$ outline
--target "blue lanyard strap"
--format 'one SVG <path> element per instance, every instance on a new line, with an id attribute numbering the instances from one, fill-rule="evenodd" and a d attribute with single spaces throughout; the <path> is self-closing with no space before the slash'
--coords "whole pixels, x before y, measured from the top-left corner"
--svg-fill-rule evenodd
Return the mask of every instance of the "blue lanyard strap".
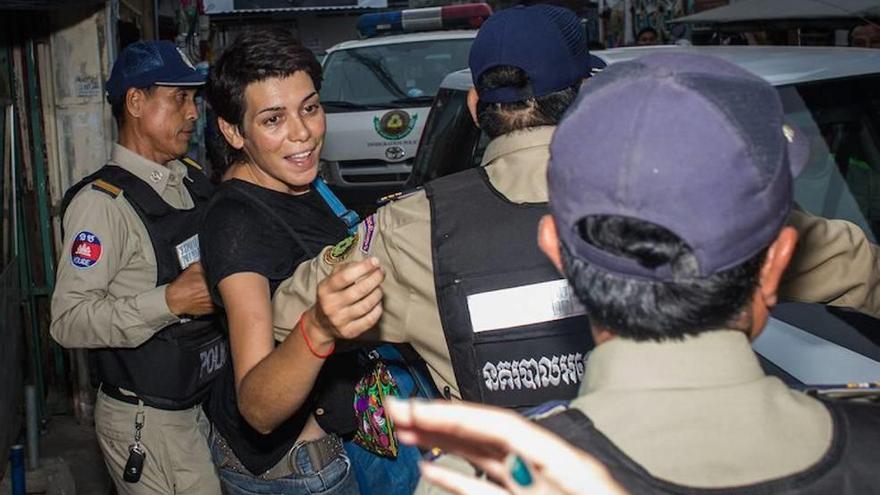
<path id="1" fill-rule="evenodd" d="M 345 207 L 345 206 L 322 179 L 318 178 L 312 184 L 314 188 L 321 196 L 336 216 L 342 220 L 346 225 L 349 235 L 354 235 L 357 231 L 357 227 L 360 222 L 360 218 L 356 212 Z"/>

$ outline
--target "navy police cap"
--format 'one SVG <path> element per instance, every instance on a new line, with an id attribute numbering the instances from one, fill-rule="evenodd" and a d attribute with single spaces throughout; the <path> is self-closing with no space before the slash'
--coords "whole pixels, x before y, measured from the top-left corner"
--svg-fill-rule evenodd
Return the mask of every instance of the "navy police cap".
<path id="1" fill-rule="evenodd" d="M 480 29 L 471 48 L 469 62 L 473 80 L 481 101 L 489 103 L 509 103 L 541 96 L 573 86 L 590 75 L 590 61 L 585 30 L 579 19 L 572 11 L 562 7 L 539 4 L 530 6 L 518 6 L 506 9 L 489 17 Z M 523 88 L 505 87 L 480 90 L 479 79 L 487 70 L 498 66 L 512 66 L 521 69 L 528 75 L 530 86 Z"/>
<path id="2" fill-rule="evenodd" d="M 129 45 L 121 52 L 113 66 L 107 85 L 107 97 L 110 102 L 121 100 L 129 88 L 144 88 L 152 86 L 197 87 L 205 84 L 206 76 L 198 71 L 180 49 L 169 41 L 139 41 Z"/>

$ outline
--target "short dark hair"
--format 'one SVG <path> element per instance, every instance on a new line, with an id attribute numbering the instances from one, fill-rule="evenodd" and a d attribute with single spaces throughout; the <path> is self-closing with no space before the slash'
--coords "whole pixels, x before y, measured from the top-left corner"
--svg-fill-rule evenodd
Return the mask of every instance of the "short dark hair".
<path id="1" fill-rule="evenodd" d="M 661 282 L 632 278 L 607 272 L 571 255 L 571 251 L 561 243 L 563 270 L 576 295 L 584 305 L 592 324 L 623 338 L 639 341 L 659 341 L 680 339 L 686 336 L 734 326 L 740 313 L 747 308 L 758 282 L 759 272 L 766 255 L 766 248 L 739 265 L 703 278 L 698 276 L 697 260 L 690 247 L 672 232 L 658 225 L 629 217 L 598 215 L 584 218 L 579 225 L 579 234 L 588 243 L 611 254 L 633 259 L 645 266 L 654 267 L 668 263 L 675 278 L 675 282 Z"/>
<path id="2" fill-rule="evenodd" d="M 299 71 L 305 71 L 311 78 L 316 90 L 320 90 L 322 79 L 321 67 L 314 54 L 300 43 L 289 31 L 281 28 L 269 28 L 249 31 L 238 37 L 231 45 L 226 48 L 212 67 L 206 85 L 206 97 L 216 115 L 229 123 L 238 127 L 240 132 L 244 132 L 241 126 L 246 111 L 244 95 L 247 85 L 271 78 L 285 78 Z M 211 164 L 220 173 L 232 164 L 245 159 L 244 153 L 231 147 L 224 141 L 225 163 Z"/>
<path id="3" fill-rule="evenodd" d="M 125 121 L 125 99 L 124 98 L 120 99 L 112 100 L 110 102 L 112 115 L 114 118 L 118 129 L 122 129 L 121 128 Z"/>
<path id="4" fill-rule="evenodd" d="M 651 33 L 659 40 L 659 35 L 658 31 L 654 28 L 650 26 L 648 26 L 639 30 L 636 35 L 636 40 L 641 37 L 642 34 Z"/>
<path id="5" fill-rule="evenodd" d="M 506 103 L 491 103 L 479 102 L 477 106 L 477 119 L 480 126 L 486 133 L 490 139 L 518 130 L 545 125 L 557 125 L 568 108 L 574 101 L 577 95 L 580 81 L 571 86 L 542 96 L 529 98 L 523 101 Z M 508 66 L 497 66 L 485 71 L 480 77 L 477 83 L 477 92 L 503 87 L 525 88 L 530 85 L 530 80 L 525 71 L 516 67 Z"/>

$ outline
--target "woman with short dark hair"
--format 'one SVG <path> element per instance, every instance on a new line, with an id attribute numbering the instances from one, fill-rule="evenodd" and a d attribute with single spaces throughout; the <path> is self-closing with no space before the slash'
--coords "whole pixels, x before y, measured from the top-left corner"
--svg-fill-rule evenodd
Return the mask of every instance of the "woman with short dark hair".
<path id="1" fill-rule="evenodd" d="M 246 33 L 229 46 L 213 66 L 206 91 L 225 142 L 223 181 L 207 212 L 200 234 L 206 275 L 215 302 L 225 309 L 234 371 L 221 378 L 206 407 L 214 426 L 212 448 L 225 489 L 230 493 L 358 493 L 357 485 L 339 436 L 356 429 L 351 399 L 360 368 L 353 353 L 333 354 L 336 338 L 351 338 L 371 327 L 381 315 L 381 293 L 377 287 L 384 274 L 374 260 L 343 266 L 321 284 L 316 305 L 300 319 L 295 334 L 276 347 L 272 329 L 271 295 L 281 281 L 291 275 L 298 264 L 348 235 L 347 226 L 312 187 L 324 138 L 325 118 L 318 98 L 322 71 L 314 55 L 285 30 L 271 29 Z"/>

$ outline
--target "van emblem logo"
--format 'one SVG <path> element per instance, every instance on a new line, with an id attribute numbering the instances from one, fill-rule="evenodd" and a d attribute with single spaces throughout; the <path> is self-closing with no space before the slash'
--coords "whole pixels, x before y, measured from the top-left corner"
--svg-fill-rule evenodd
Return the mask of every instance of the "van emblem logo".
<path id="1" fill-rule="evenodd" d="M 417 122 L 418 115 L 411 115 L 405 111 L 401 110 L 393 110 L 380 117 L 374 117 L 374 126 L 377 133 L 385 139 L 394 140 L 402 139 L 411 133 Z"/>
<path id="2" fill-rule="evenodd" d="M 406 154 L 403 148 L 399 146 L 391 146 L 385 149 L 385 154 L 386 158 L 390 160 L 399 160 L 404 158 Z"/>

